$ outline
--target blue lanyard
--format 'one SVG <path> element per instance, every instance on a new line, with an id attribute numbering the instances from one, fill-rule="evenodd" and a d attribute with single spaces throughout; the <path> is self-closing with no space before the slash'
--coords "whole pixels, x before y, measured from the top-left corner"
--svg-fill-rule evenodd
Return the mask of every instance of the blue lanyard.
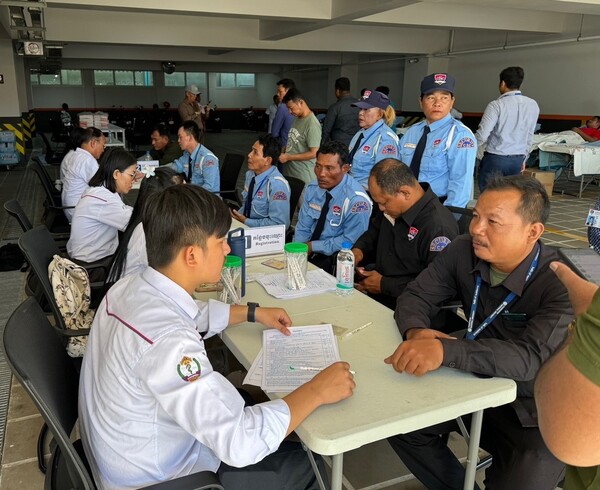
<path id="1" fill-rule="evenodd" d="M 506 307 L 516 298 L 516 294 L 514 292 L 510 292 L 503 301 L 479 326 L 474 332 L 473 330 L 475 314 L 479 297 L 482 280 L 480 274 L 477 274 L 476 283 L 469 316 L 467 331 L 465 338 L 468 340 L 475 340 L 480 333 L 487 328 Z M 537 251 L 527 273 L 525 280 L 526 284 L 533 274 L 538 264 L 540 252 L 540 247 L 538 243 Z"/>

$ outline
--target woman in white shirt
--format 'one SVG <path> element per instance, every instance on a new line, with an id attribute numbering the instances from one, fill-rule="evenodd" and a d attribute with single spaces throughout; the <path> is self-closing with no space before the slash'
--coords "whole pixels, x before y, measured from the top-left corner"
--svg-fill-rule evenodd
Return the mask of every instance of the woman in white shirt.
<path id="1" fill-rule="evenodd" d="M 137 163 L 134 157 L 124 149 L 114 149 L 106 153 L 100 162 L 99 169 L 89 182 L 89 186 L 82 196 L 77 205 L 73 216 L 70 239 L 67 244 L 67 251 L 70 257 L 74 260 L 86 263 L 94 262 L 114 254 L 119 242 L 118 232 L 125 230 L 132 214 L 132 207 L 124 203 L 121 196 L 128 193 L 137 177 Z"/>
<path id="2" fill-rule="evenodd" d="M 142 272 L 148 265 L 145 235 L 142 223 L 142 213 L 149 197 L 173 185 L 184 183 L 183 177 L 170 167 L 162 166 L 151 170 L 142 180 L 139 193 L 128 225 L 120 239 L 118 247 L 114 255 L 107 283 L 108 287 L 123 277 L 136 273 Z"/>

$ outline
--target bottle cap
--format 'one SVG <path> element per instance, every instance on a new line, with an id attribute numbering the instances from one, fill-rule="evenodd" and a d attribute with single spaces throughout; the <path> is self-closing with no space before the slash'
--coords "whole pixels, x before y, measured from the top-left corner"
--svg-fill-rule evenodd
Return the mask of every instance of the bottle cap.
<path id="1" fill-rule="evenodd" d="M 352 247 L 352 243 L 348 241 L 344 241 L 342 244 L 342 249 L 346 249 L 350 250 Z"/>
<path id="2" fill-rule="evenodd" d="M 233 255 L 227 255 L 225 260 L 224 267 L 241 267 L 242 265 L 242 260 L 240 257 Z"/>
<path id="3" fill-rule="evenodd" d="M 306 243 L 294 242 L 290 242 L 292 243 L 287 243 L 284 247 L 285 252 L 292 253 L 307 253 L 308 251 L 308 246 Z"/>

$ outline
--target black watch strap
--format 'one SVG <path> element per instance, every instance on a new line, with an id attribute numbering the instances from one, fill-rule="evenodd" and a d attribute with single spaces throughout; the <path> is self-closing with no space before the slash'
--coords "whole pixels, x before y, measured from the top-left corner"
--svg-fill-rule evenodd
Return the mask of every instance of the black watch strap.
<path id="1" fill-rule="evenodd" d="M 254 302 L 248 302 L 247 304 L 248 308 L 247 315 L 247 321 L 250 322 L 256 322 L 256 315 L 255 317 L 256 312 L 256 308 L 260 306 L 258 303 Z"/>

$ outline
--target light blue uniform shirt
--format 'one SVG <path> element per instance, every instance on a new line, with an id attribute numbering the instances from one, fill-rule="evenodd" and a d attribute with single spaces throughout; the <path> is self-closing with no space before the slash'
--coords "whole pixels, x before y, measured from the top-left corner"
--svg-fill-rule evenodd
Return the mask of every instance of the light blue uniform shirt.
<path id="1" fill-rule="evenodd" d="M 521 91 L 517 90 L 504 93 L 497 99 L 488 103 L 475 136 L 479 145 L 486 144 L 485 151 L 498 155 L 528 155 L 539 114 L 539 107 L 536 101 L 528 97 L 522 95 Z"/>
<path id="2" fill-rule="evenodd" d="M 474 176 L 474 168 L 477 151 L 477 146 L 474 135 L 469 128 L 448 114 L 446 117 L 429 125 L 430 131 L 422 158 L 418 180 L 429 183 L 434 193 L 441 197 L 446 196 L 445 205 L 465 208 L 472 196 Z M 410 166 L 418 142 L 422 135 L 426 119 L 410 127 L 400 142 L 400 160 Z"/>
<path id="3" fill-rule="evenodd" d="M 193 166 L 191 183 L 200 186 L 213 193 L 219 193 L 220 187 L 219 160 L 212 152 L 199 143 L 192 153 L 185 151 L 181 157 L 169 164 L 169 166 L 178 172 L 183 172 L 187 178 L 189 161 L 193 162 Z"/>
<path id="4" fill-rule="evenodd" d="M 332 196 L 322 233 L 320 239 L 312 242 L 312 251 L 327 255 L 331 255 L 341 250 L 343 242 L 348 241 L 354 244 L 359 237 L 367 230 L 372 207 L 372 202 L 360 184 L 351 176 L 346 174 L 338 185 L 329 191 Z M 326 189 L 320 188 L 316 180 L 306 186 L 304 198 L 294 236 L 294 241 L 306 243 L 310 241 L 312 233 L 315 228 L 325 201 Z"/>
<path id="5" fill-rule="evenodd" d="M 351 165 L 350 173 L 364 188 L 368 188 L 368 177 L 373 166 L 378 162 L 386 158 L 398 158 L 399 150 L 399 138 L 385 123 L 383 119 L 378 121 L 366 130 L 362 129 L 354 135 L 349 146 L 350 152 L 354 147 L 355 143 L 361 134 L 365 134 L 359 147 L 355 153 Z"/>
<path id="6" fill-rule="evenodd" d="M 275 225 L 284 224 L 287 230 L 290 223 L 290 188 L 287 181 L 278 170 L 275 166 L 260 174 L 256 175 L 252 170 L 246 173 L 244 188 L 242 193 L 243 199 L 239 212 L 244 215 L 245 205 L 248 195 L 248 191 L 252 178 L 256 177 L 250 211 L 250 217 L 246 219 L 245 224 L 251 227 Z"/>

